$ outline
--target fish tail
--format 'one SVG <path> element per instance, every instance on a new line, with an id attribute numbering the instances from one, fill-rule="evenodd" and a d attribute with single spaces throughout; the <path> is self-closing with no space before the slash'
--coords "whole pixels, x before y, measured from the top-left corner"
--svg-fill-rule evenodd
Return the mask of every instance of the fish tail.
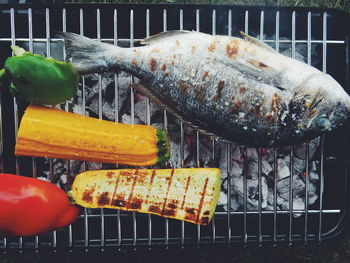
<path id="1" fill-rule="evenodd" d="M 112 55 L 118 47 L 105 43 L 100 42 L 78 34 L 72 33 L 61 32 L 57 34 L 59 38 L 63 38 L 67 53 L 67 58 L 70 63 L 80 74 L 99 73 L 106 71 L 113 66 Z"/>

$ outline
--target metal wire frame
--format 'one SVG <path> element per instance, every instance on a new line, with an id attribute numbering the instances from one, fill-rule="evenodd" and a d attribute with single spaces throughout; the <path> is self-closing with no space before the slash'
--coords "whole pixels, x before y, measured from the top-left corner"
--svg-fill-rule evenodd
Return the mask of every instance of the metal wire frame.
<path id="1" fill-rule="evenodd" d="M 190 242 L 194 242 L 198 245 L 203 243 L 236 243 L 247 244 L 251 242 L 256 242 L 261 245 L 267 241 L 276 244 L 283 241 L 291 244 L 295 241 L 323 240 L 327 233 L 322 232 L 322 224 L 324 215 L 337 214 L 343 213 L 341 209 L 323 209 L 324 181 L 324 160 L 325 156 L 324 139 L 323 135 L 321 141 L 320 196 L 319 209 L 309 209 L 306 205 L 304 210 L 293 209 L 293 160 L 290 165 L 291 174 L 289 184 L 289 210 L 277 210 L 277 149 L 274 150 L 274 206 L 272 211 L 264 211 L 261 206 L 262 198 L 262 170 L 261 149 L 259 149 L 258 168 L 259 205 L 257 211 L 247 211 L 247 178 L 243 177 L 243 186 L 244 198 L 243 211 L 231 211 L 231 197 L 227 201 L 226 212 L 217 211 L 211 224 L 211 235 L 202 235 L 200 226 L 197 226 L 197 236 L 186 236 L 186 225 L 182 220 L 179 237 L 169 237 L 169 220 L 164 218 L 164 237 L 155 237 L 152 232 L 153 227 L 152 220 L 155 216 L 132 213 L 123 213 L 118 210 L 115 214 L 105 214 L 104 209 L 100 209 L 100 214 L 91 214 L 85 209 L 79 218 L 84 225 L 84 240 L 73 238 L 73 225 L 68 226 L 68 239 L 66 243 L 66 247 L 83 247 L 87 249 L 94 246 L 103 247 L 113 246 L 120 247 L 130 245 L 134 247 L 138 245 L 164 245 L 177 244 L 183 247 Z M 311 65 L 311 44 L 322 44 L 322 70 L 326 73 L 327 65 L 327 44 L 345 44 L 346 40 L 329 40 L 327 36 L 327 12 L 323 13 L 322 25 L 323 31 L 322 40 L 312 40 L 311 23 L 311 10 L 307 15 L 307 40 L 296 40 L 296 11 L 293 11 L 291 20 L 292 34 L 290 40 L 280 39 L 280 12 L 276 10 L 275 40 L 264 40 L 265 16 L 265 11 L 260 11 L 260 40 L 267 43 L 274 42 L 276 51 L 279 51 L 281 43 L 291 43 L 292 49 L 291 56 L 295 58 L 295 45 L 301 43 L 307 44 L 307 63 Z M 0 35 L 0 42 L 10 42 L 13 46 L 18 41 L 29 42 L 29 50 L 33 53 L 33 42 L 46 42 L 46 55 L 51 56 L 51 43 L 59 41 L 59 39 L 51 38 L 50 29 L 50 8 L 45 8 L 46 38 L 33 38 L 33 15 L 32 8 L 27 8 L 28 20 L 28 38 L 16 38 L 15 31 L 15 8 L 10 8 L 11 37 L 7 38 Z M 112 43 L 116 45 L 128 41 L 131 48 L 138 39 L 134 38 L 134 13 L 132 8 L 129 17 L 130 29 L 130 35 L 129 39 L 118 38 L 118 8 L 114 9 L 113 18 L 113 39 L 101 38 L 101 13 L 99 8 L 96 9 L 97 40 Z M 15 242 L 10 244 L 5 237 L 0 244 L 2 249 L 13 247 L 21 249 L 25 246 L 32 247 L 36 249 L 47 246 L 54 248 L 58 246 L 57 232 L 53 230 L 51 242 L 41 242 L 38 236 L 34 236 L 34 242 L 29 241 L 24 244 L 22 236 Z M 105 218 L 115 218 L 117 233 L 116 238 L 105 238 Z M 226 184 L 228 196 L 231 196 L 231 177 L 230 172 L 231 144 L 225 144 L 227 163 L 227 177 Z M 100 218 L 100 239 L 89 238 L 89 226 L 92 218 Z M 137 217 L 147 217 L 147 225 L 148 231 L 147 238 L 138 237 L 137 224 Z M 122 236 L 122 218 L 130 218 L 132 215 L 132 223 L 133 233 L 131 238 Z M 293 214 L 302 214 L 304 218 L 304 234 L 295 234 Z M 278 219 L 280 215 L 289 215 L 288 235 L 278 233 Z M 181 121 L 180 128 L 180 159 L 181 167 L 184 167 L 184 148 L 185 124 Z M 101 120 L 103 115 L 102 75 L 98 75 L 98 82 L 99 95 L 98 100 L 98 116 Z M 263 233 L 263 219 L 265 215 L 273 215 L 273 231 L 269 234 Z M 308 229 L 308 215 L 318 215 L 318 233 L 310 233 Z M 306 147 L 306 163 L 305 185 L 306 204 L 308 201 L 309 169 L 309 143 Z M 119 88 L 119 76 L 115 73 L 115 121 L 118 122 Z M 232 234 L 232 221 L 235 216 L 243 219 L 242 234 Z M 258 215 L 258 232 L 253 234 L 249 233 L 248 217 Z M 216 227 L 217 223 L 216 218 L 226 218 L 226 235 L 217 235 Z M 200 134 L 197 130 L 196 135 L 196 159 L 197 167 L 200 166 Z M 150 7 L 146 11 L 145 21 L 146 33 L 145 37 L 150 36 L 150 26 L 151 22 Z M 82 110 L 85 115 L 86 105 L 85 78 L 82 76 Z M 217 23 L 217 11 L 212 9 L 212 34 L 216 35 Z M 232 35 L 232 25 L 234 19 L 231 8 L 228 12 L 228 35 Z M 80 34 L 84 35 L 84 12 L 81 8 L 79 12 Z M 16 135 L 18 127 L 18 112 L 16 99 L 14 99 L 14 122 Z M 201 9 L 197 9 L 195 15 L 196 30 L 200 32 Z M 62 8 L 62 31 L 66 31 L 67 21 L 66 8 Z M 131 87 L 131 118 L 133 123 L 135 118 L 133 89 Z M 179 10 L 179 29 L 184 29 L 184 9 Z M 249 12 L 247 9 L 245 16 L 244 31 L 249 34 Z M 146 107 L 147 117 L 147 125 L 151 124 L 150 112 L 151 112 L 149 99 L 147 99 Z M 167 10 L 163 9 L 163 31 L 167 31 Z M 219 145 L 212 137 L 212 158 L 215 159 L 215 148 Z M 37 171 L 35 157 L 32 161 L 34 178 Z M 50 178 L 53 179 L 53 162 L 50 158 Z M 164 125 L 167 129 L 167 114 L 164 110 Z M 290 160 L 294 159 L 292 146 L 290 148 Z M 19 173 L 19 165 L 16 158 L 16 173 Z M 69 179 L 70 175 L 69 162 L 66 163 Z M 1 121 L 1 137 L 5 125 Z M 130 76 L 130 84 L 134 83 L 134 79 Z M 3 156 L 3 147 L 1 143 L 1 156 Z M 83 165 L 88 170 L 88 162 Z"/>

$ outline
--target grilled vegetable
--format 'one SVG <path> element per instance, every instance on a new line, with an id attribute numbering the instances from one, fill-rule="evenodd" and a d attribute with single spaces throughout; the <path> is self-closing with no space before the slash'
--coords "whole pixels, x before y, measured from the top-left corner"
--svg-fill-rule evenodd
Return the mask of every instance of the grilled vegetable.
<path id="1" fill-rule="evenodd" d="M 65 192 L 53 184 L 42 180 L 17 175 L 7 174 L 0 174 L 0 237 L 15 236 L 28 236 L 35 235 L 63 227 L 73 222 L 79 214 L 79 208 L 70 204 L 69 199 Z"/>
<path id="2" fill-rule="evenodd" d="M 14 96 L 20 99 L 35 103 L 52 105 L 60 103 L 76 95 L 79 76 L 70 64 L 53 59 L 44 57 L 40 55 L 27 52 L 21 48 L 14 46 L 12 48 L 16 56 L 7 58 L 4 65 L 3 73 L 0 72 L 0 79 L 3 74 L 10 80 L 9 89 Z"/>
<path id="3" fill-rule="evenodd" d="M 193 223 L 204 225 L 208 224 L 212 218 L 216 207 L 220 192 L 220 170 L 216 168 L 191 168 L 187 169 L 161 169 L 157 170 L 149 169 L 133 169 L 90 171 L 84 172 L 76 176 L 72 189 L 69 193 L 76 203 L 84 207 L 91 208 L 110 208 L 147 213 L 183 220 Z"/>
<path id="4" fill-rule="evenodd" d="M 83 116 L 76 114 L 36 105 L 30 105 L 25 112 L 22 118 L 18 132 L 15 150 L 16 155 L 45 157 L 74 159 L 99 162 L 146 166 L 165 161 L 169 158 L 169 148 L 165 131 L 150 126 L 121 124 L 97 119 Z"/>

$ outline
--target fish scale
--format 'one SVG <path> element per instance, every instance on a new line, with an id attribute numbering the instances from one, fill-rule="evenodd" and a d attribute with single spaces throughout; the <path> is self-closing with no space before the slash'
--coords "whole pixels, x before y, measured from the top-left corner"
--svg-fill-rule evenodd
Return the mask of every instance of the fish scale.
<path id="1" fill-rule="evenodd" d="M 330 76 L 304 63 L 280 54 L 264 43 L 243 33 L 243 38 L 224 36 L 214 36 L 198 32 L 182 31 L 167 31 L 148 38 L 141 42 L 145 46 L 126 48 L 122 48 L 99 42 L 71 33 L 60 34 L 65 40 L 65 45 L 72 64 L 80 74 L 118 70 L 123 70 L 132 74 L 142 80 L 135 87 L 176 116 L 204 131 L 215 134 L 236 144 L 254 147 L 269 147 L 295 145 L 311 139 L 323 133 L 337 128 L 349 121 L 350 98 L 340 85 Z"/>

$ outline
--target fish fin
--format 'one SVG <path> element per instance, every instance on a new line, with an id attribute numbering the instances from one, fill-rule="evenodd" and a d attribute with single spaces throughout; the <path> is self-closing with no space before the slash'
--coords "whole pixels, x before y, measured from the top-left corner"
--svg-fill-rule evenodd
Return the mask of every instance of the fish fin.
<path id="1" fill-rule="evenodd" d="M 272 69 L 264 70 L 262 75 L 262 70 L 254 67 L 248 63 L 246 64 L 236 60 L 231 60 L 230 63 L 224 63 L 225 66 L 232 67 L 239 71 L 244 75 L 249 78 L 255 81 L 269 85 L 274 87 L 280 90 L 285 90 L 284 86 L 278 72 Z"/>
<path id="2" fill-rule="evenodd" d="M 191 128 L 195 129 L 199 131 L 203 134 L 210 136 L 215 136 L 214 134 L 202 129 L 198 126 L 194 124 L 191 122 L 184 120 L 180 115 L 170 108 L 164 103 L 155 96 L 153 94 L 147 87 L 147 86 L 141 83 L 134 83 L 129 85 L 131 86 L 131 87 L 137 90 L 147 97 L 153 102 L 160 106 L 160 107 L 164 109 L 175 117 L 179 119 L 184 123 L 191 127 Z"/>
<path id="3" fill-rule="evenodd" d="M 168 38 L 171 37 L 184 34 L 192 33 L 191 31 L 181 30 L 172 30 L 170 31 L 162 32 L 151 36 L 144 39 L 145 40 L 140 41 L 140 44 L 149 45 Z"/>
<path id="4" fill-rule="evenodd" d="M 116 46 L 105 43 L 100 42 L 78 34 L 72 33 L 60 32 L 56 34 L 58 38 L 63 38 L 67 53 L 68 62 L 75 68 L 78 73 L 83 74 L 102 72 L 107 71 L 108 68 L 113 66 L 111 58 L 111 52 L 114 49 L 119 49 Z"/>
<path id="5" fill-rule="evenodd" d="M 246 40 L 260 47 L 268 50 L 275 53 L 279 53 L 278 52 L 268 45 L 262 41 L 247 34 L 242 31 L 240 31 L 240 33 L 244 38 Z"/>
<path id="6" fill-rule="evenodd" d="M 181 118 L 175 111 L 170 108 L 164 103 L 155 96 L 147 87 L 147 86 L 141 83 L 134 83 L 129 85 L 133 88 L 134 88 L 150 99 L 152 101 L 157 104 L 162 108 L 166 110 L 173 115 L 181 119 Z"/>

